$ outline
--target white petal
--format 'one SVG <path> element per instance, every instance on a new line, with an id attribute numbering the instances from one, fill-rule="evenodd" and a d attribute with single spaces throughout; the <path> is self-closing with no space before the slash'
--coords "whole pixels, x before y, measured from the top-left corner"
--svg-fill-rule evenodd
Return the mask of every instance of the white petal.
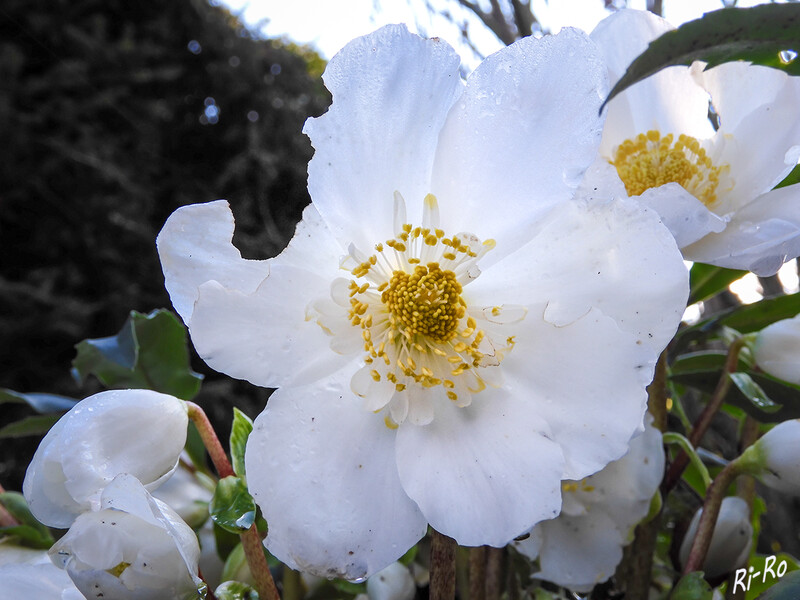
<path id="1" fill-rule="evenodd" d="M 631 440 L 629 451 L 620 459 L 611 463 L 602 470 L 586 479 L 585 483 L 594 489 L 585 492 L 581 486 L 572 494 L 579 497 L 588 508 L 587 513 L 599 510 L 610 516 L 621 533 L 625 535 L 648 514 L 652 497 L 657 491 L 663 477 L 665 460 L 661 432 L 648 423 L 643 433 Z"/>
<path id="2" fill-rule="evenodd" d="M 534 577 L 546 580 L 579 592 L 589 591 L 595 584 L 606 580 L 613 575 L 616 568 L 622 557 L 623 538 L 611 519 L 601 512 L 590 513 L 584 516 L 570 516 L 564 515 L 552 521 L 547 521 L 541 525 L 543 542 L 539 557 L 541 569 Z"/>
<path id="3" fill-rule="evenodd" d="M 304 130 L 311 138 L 316 153 L 309 165 L 309 192 L 319 212 L 345 247 L 351 241 L 364 251 L 399 232 L 392 231 L 394 192 L 399 191 L 408 202 L 412 218 L 420 218 L 423 197 L 430 191 L 430 169 L 439 131 L 450 106 L 460 91 L 459 58 L 448 44 L 437 39 L 425 40 L 408 32 L 403 25 L 391 25 L 352 41 L 330 61 L 323 76 L 326 85 L 333 95 L 333 102 L 327 114 L 307 122 Z"/>
<path id="4" fill-rule="evenodd" d="M 470 304 L 497 305 L 505 302 L 523 305 L 547 305 L 545 319 L 556 325 L 565 325 L 584 315 L 593 307 L 616 320 L 618 326 L 659 353 L 673 336 L 683 313 L 688 292 L 688 274 L 674 240 L 652 211 L 644 210 L 631 200 L 611 202 L 569 203 L 554 210 L 539 233 L 521 249 L 488 269 L 464 290 L 464 297 Z"/>
<path id="5" fill-rule="evenodd" d="M 556 516 L 560 507 L 560 481 L 564 460 L 559 447 L 550 439 L 547 424 L 540 419 L 523 393 L 513 394 L 487 389 L 474 399 L 469 407 L 459 408 L 447 402 L 437 407 L 436 417 L 427 427 L 404 423 L 397 432 L 397 464 L 404 489 L 418 505 L 434 529 L 455 539 L 462 546 L 490 545 L 501 547 L 529 529 L 537 522 Z"/>
<path id="6" fill-rule="evenodd" d="M 769 276 L 777 272 L 784 262 L 800 255 L 800 183 L 768 192 L 757 198 L 734 215 L 723 232 L 710 235 L 683 249 L 686 259 L 729 268 L 749 270 L 760 276 Z"/>
<path id="7" fill-rule="evenodd" d="M 307 270 L 322 277 L 331 279 L 342 274 L 338 268 L 340 256 L 346 254 L 345 247 L 338 243 L 331 230 L 320 215 L 314 203 L 305 206 L 301 221 L 297 224 L 294 235 L 285 249 L 270 262 L 274 265 L 287 265 Z"/>
<path id="8" fill-rule="evenodd" d="M 711 93 L 713 102 L 720 116 L 720 128 L 717 135 L 725 141 L 719 161 L 730 166 L 730 173 L 736 185 L 725 201 L 726 210 L 738 209 L 782 180 L 797 163 L 800 152 L 800 121 L 797 117 L 797 107 L 800 103 L 800 83 L 796 78 L 771 68 L 740 63 L 723 64 L 697 76 Z"/>
<path id="9" fill-rule="evenodd" d="M 66 572 L 50 563 L 33 565 L 24 564 L 11 564 L 0 566 L 0 587 L 5 597 L 12 599 L 51 600 L 83 600 L 83 596 L 77 590 Z"/>
<path id="10" fill-rule="evenodd" d="M 240 251 L 231 244 L 234 231 L 234 220 L 227 201 L 220 200 L 214 202 L 185 206 L 178 209 L 170 216 L 158 236 L 157 245 L 165 278 L 165 283 L 174 307 L 185 322 L 189 323 L 199 286 L 209 280 L 215 280 L 227 287 L 247 293 L 252 292 L 269 273 L 268 261 L 243 260 Z"/>
<path id="11" fill-rule="evenodd" d="M 760 479 L 769 487 L 795 496 L 800 496 L 800 458 L 796 450 L 800 436 L 800 420 L 794 419 L 779 424 L 768 431 L 757 443 L 760 456 L 763 461 L 764 472 L 760 475 Z"/>
<path id="12" fill-rule="evenodd" d="M 363 410 L 362 401 L 350 392 L 347 376 L 337 376 L 322 384 L 303 387 L 281 388 L 272 395 L 265 410 L 255 421 L 248 443 L 245 458 L 249 486 L 269 525 L 266 547 L 279 559 L 293 568 L 323 576 L 359 579 L 375 573 L 397 559 L 426 533 L 426 520 L 401 488 L 395 464 L 394 451 L 395 432 L 386 427 L 382 417 Z"/>
<path id="13" fill-rule="evenodd" d="M 369 600 L 413 600 L 416 593 L 416 586 L 412 575 L 408 568 L 399 562 L 395 562 L 390 565 L 369 578 L 367 582 L 367 589 Z"/>
<path id="14" fill-rule="evenodd" d="M 79 513 L 98 501 L 101 490 L 119 473 L 130 473 L 148 485 L 155 485 L 174 470 L 184 445 L 188 420 L 185 403 L 174 397 L 147 390 L 113 390 L 99 393 L 80 402 L 68 412 L 42 441 L 30 465 L 23 488 L 32 511 L 38 520 L 55 527 L 67 527 Z M 70 496 L 73 502 L 65 501 Z"/>
<path id="15" fill-rule="evenodd" d="M 564 479 L 579 480 L 598 471 L 611 461 L 620 458 L 627 450 L 629 440 L 635 432 L 642 430 L 647 397 L 645 388 L 652 378 L 656 354 L 627 333 L 620 331 L 613 321 L 593 308 L 583 317 L 565 326 L 556 326 L 534 318 L 525 319 L 525 328 L 516 336 L 517 344 L 503 363 L 508 388 L 513 392 L 525 396 L 527 404 L 550 426 L 552 439 L 562 447 L 566 461 Z"/>
<path id="16" fill-rule="evenodd" d="M 339 354 L 330 349 L 331 339 L 318 324 L 306 316 L 307 305 L 315 299 L 329 295 L 331 280 L 322 278 L 304 269 L 273 263 L 271 275 L 252 294 L 246 294 L 226 288 L 214 281 L 208 282 L 201 286 L 190 329 L 194 345 L 201 357 L 214 369 L 261 386 L 274 387 L 305 378 L 317 379 L 331 373 L 353 358 Z"/>
<path id="17" fill-rule="evenodd" d="M 713 129 L 707 118 L 708 104 L 708 95 L 693 79 L 687 67 L 670 67 L 632 86 L 613 99 L 607 107 L 607 117 L 600 153 L 609 158 L 613 151 L 621 142 L 653 129 L 661 131 L 662 135 L 683 133 L 699 139 L 704 139 L 713 135 Z M 666 21 L 646 11 L 621 10 L 603 20 L 591 34 L 592 40 L 597 43 L 608 66 L 611 83 L 616 83 L 633 60 L 644 51 L 649 42 L 673 28 Z"/>
<path id="18" fill-rule="evenodd" d="M 482 268 L 521 244 L 540 215 L 554 205 L 571 197 L 585 170 L 594 161 L 602 127 L 598 109 L 607 89 L 604 67 L 593 45 L 581 31 L 567 29 L 556 35 L 539 39 L 525 38 L 487 58 L 469 78 L 464 94 L 454 106 L 443 128 L 434 166 L 433 191 L 441 205 L 444 228 L 449 232 L 469 231 L 483 239 L 494 238 L 499 246 L 481 262 Z"/>
<path id="19" fill-rule="evenodd" d="M 50 550 L 52 562 L 64 566 L 79 589 L 85 594 L 103 593 L 105 597 L 128 599 L 169 597 L 178 599 L 191 597 L 196 594 L 198 547 L 197 538 L 192 530 L 170 509 L 154 500 L 133 476 L 122 474 L 113 480 L 103 492 L 102 510 L 84 513 L 77 518 L 68 532 Z M 122 570 L 116 574 L 109 571 L 121 566 Z"/>
<path id="20" fill-rule="evenodd" d="M 650 188 L 638 197 L 640 204 L 655 211 L 675 238 L 677 246 L 682 248 L 700 239 L 710 233 L 718 233 L 724 230 L 726 226 L 726 221 L 707 209 L 703 203 L 677 183 L 669 183 L 655 188 Z"/>

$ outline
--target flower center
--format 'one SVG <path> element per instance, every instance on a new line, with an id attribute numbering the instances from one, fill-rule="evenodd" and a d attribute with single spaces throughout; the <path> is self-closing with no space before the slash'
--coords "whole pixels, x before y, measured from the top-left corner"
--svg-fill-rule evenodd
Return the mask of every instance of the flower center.
<path id="1" fill-rule="evenodd" d="M 505 305 L 487 307 L 471 306 L 464 296 L 464 287 L 479 276 L 478 261 L 496 245 L 493 240 L 481 241 L 472 234 L 462 233 L 450 236 L 438 227 L 438 204 L 431 194 L 424 199 L 423 226 L 415 227 L 405 222 L 405 204 L 397 193 L 395 215 L 396 237 L 375 245 L 375 253 L 367 257 L 352 246 L 341 265 L 349 270 L 352 278 L 335 280 L 331 287 L 332 305 L 317 302 L 318 323 L 335 338 L 331 343 L 336 351 L 344 352 L 354 348 L 353 326 L 359 329 L 364 365 L 351 379 L 351 389 L 367 400 L 367 409 L 378 412 L 388 405 L 387 426 L 394 427 L 408 417 L 419 424 L 433 419 L 433 405 L 440 396 L 462 407 L 470 404 L 472 395 L 500 382 L 499 363 L 516 342 L 507 327 L 525 318 L 525 307 Z M 336 313 L 346 308 L 346 323 Z"/>
<path id="2" fill-rule="evenodd" d="M 438 263 L 432 262 L 425 266 L 417 265 L 412 275 L 395 269 L 387 287 L 380 298 L 392 314 L 393 327 L 408 337 L 424 336 L 442 344 L 456 337 L 456 326 L 465 313 L 465 304 L 461 297 L 462 288 L 452 271 L 441 269 Z"/>
<path id="3" fill-rule="evenodd" d="M 659 131 L 652 130 L 633 139 L 625 140 L 616 150 L 611 164 L 614 165 L 630 196 L 641 195 L 645 190 L 673 182 L 677 183 L 708 207 L 712 206 L 717 200 L 716 191 L 722 173 L 728 170 L 727 164 L 720 167 L 715 166 L 698 140 L 692 137 L 681 134 L 673 144 L 673 133 L 662 137 Z"/>

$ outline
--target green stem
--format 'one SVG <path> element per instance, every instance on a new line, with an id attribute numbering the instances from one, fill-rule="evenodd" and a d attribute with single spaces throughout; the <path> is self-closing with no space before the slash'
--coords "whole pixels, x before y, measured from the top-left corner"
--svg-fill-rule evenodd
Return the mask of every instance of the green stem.
<path id="1" fill-rule="evenodd" d="M 455 559 L 457 543 L 453 539 L 431 529 L 431 555 L 430 578 L 430 600 L 455 600 L 455 580 L 456 570 Z"/>
<path id="2" fill-rule="evenodd" d="M 716 477 L 708 488 L 698 527 L 684 570 L 684 575 L 694 571 L 701 570 L 710 546 L 722 501 L 725 497 L 726 491 L 728 487 L 742 471 L 741 467 L 736 461 L 732 461 Z"/>
<path id="3" fill-rule="evenodd" d="M 286 600 L 301 600 L 303 596 L 300 573 L 285 565 L 283 567 L 282 581 L 283 599 Z"/>
<path id="4" fill-rule="evenodd" d="M 277 588 L 271 575 L 264 552 L 261 537 L 254 523 L 248 530 L 240 534 L 241 543 L 251 572 L 254 578 L 259 596 L 262 600 L 280 600 Z M 200 406 L 192 402 L 186 401 L 188 415 L 195 425 L 218 474 L 222 478 L 235 475 L 234 471 L 225 451 L 206 414 Z"/>
<path id="5" fill-rule="evenodd" d="M 721 376 L 710 400 L 696 422 L 689 436 L 689 440 L 693 446 L 697 447 L 711 424 L 713 418 L 721 406 L 731 386 L 730 374 L 737 370 L 739 355 L 745 344 L 745 338 L 739 338 L 730 345 Z M 689 462 L 689 457 L 685 452 L 681 452 L 670 466 L 662 484 L 662 490 L 665 495 L 676 485 Z"/>

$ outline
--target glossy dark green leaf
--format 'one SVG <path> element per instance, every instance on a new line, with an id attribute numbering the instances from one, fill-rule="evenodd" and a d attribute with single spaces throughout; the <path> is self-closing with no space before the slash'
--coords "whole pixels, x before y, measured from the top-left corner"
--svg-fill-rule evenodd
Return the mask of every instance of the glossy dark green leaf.
<path id="1" fill-rule="evenodd" d="M 764 411 L 773 413 L 780 409 L 780 405 L 772 401 L 766 393 L 753 379 L 749 374 L 740 372 L 729 374 L 730 379 L 742 394 L 752 403 L 760 409 Z"/>
<path id="2" fill-rule="evenodd" d="M 695 61 L 705 61 L 709 68 L 730 61 L 743 60 L 780 69 L 792 75 L 800 75 L 800 60 L 790 60 L 791 56 L 780 52 L 788 50 L 800 51 L 800 6 L 788 4 L 768 4 L 745 9 L 727 8 L 707 13 L 701 18 L 686 23 L 654 40 L 645 51 L 631 63 L 626 72 L 611 91 L 606 103 L 625 89 L 669 66 L 681 65 L 688 66 Z"/>
<path id="3" fill-rule="evenodd" d="M 693 572 L 683 576 L 675 586 L 668 600 L 711 600 L 713 593 L 711 587 L 705 580 L 701 572 Z"/>
<path id="4" fill-rule="evenodd" d="M 749 581 L 749 588 L 745 596 L 745 600 L 754 600 L 776 585 L 780 581 L 785 578 L 786 574 L 797 571 L 800 567 L 793 557 L 783 552 L 776 555 L 768 555 L 754 554 L 748 562 L 753 568 L 752 576 Z"/>
<path id="5" fill-rule="evenodd" d="M 693 304 L 700 301 L 706 300 L 727 288 L 733 282 L 739 279 L 745 275 L 748 271 L 735 270 L 699 263 L 694 263 L 690 271 L 690 296 L 687 304 Z"/>
<path id="6" fill-rule="evenodd" d="M 670 368 L 670 373 L 674 375 L 681 374 L 698 372 L 702 373 L 711 371 L 716 372 L 722 369 L 728 355 L 724 352 L 713 350 L 711 351 L 704 351 L 685 354 L 677 358 Z"/>
<path id="7" fill-rule="evenodd" d="M 758 600 L 797 600 L 800 596 L 800 571 L 794 571 L 787 574 L 765 592 L 758 597 Z"/>
<path id="8" fill-rule="evenodd" d="M 202 376 L 190 370 L 186 330 L 174 314 L 161 308 L 146 315 L 133 311 L 118 334 L 107 338 L 87 339 L 76 345 L 77 355 L 73 362 L 73 375 L 80 384 L 92 373 L 105 385 L 112 388 L 137 388 L 150 389 L 169 394 L 187 400 L 193 398 L 199 390 Z"/>
<path id="9" fill-rule="evenodd" d="M 19 492 L 8 491 L 0 493 L 0 503 L 17 521 L 20 525 L 0 528 L 0 537 L 7 535 L 16 537 L 18 544 L 38 549 L 47 549 L 55 543 L 49 529 L 37 521 L 30 511 L 24 497 Z"/>
<path id="10" fill-rule="evenodd" d="M 253 421 L 236 407 L 233 408 L 234 415 L 230 438 L 230 446 L 232 465 L 235 473 L 241 477 L 245 476 L 244 456 L 247 440 L 253 428 Z"/>
<path id="11" fill-rule="evenodd" d="M 237 581 L 225 581 L 215 590 L 214 594 L 218 600 L 259 600 L 259 596 L 256 590 L 244 583 Z"/>
<path id="12" fill-rule="evenodd" d="M 679 352 L 693 341 L 701 341 L 718 334 L 723 327 L 728 327 L 744 334 L 758 331 L 776 321 L 793 317 L 800 312 L 800 294 L 791 294 L 762 300 L 751 304 L 734 307 L 690 326 L 682 328 L 675 337 L 675 351 Z"/>
<path id="13" fill-rule="evenodd" d="M 212 520 L 220 527 L 232 533 L 240 533 L 248 529 L 255 522 L 256 512 L 256 505 L 246 486 L 245 482 L 240 478 L 235 476 L 230 476 L 220 480 L 218 484 L 213 497 L 209 506 L 209 510 Z"/>
<path id="14" fill-rule="evenodd" d="M 0 439 L 23 437 L 33 435 L 42 435 L 48 432 L 51 427 L 59 420 L 61 414 L 48 414 L 46 415 L 36 415 L 27 417 L 9 424 L 0 429 Z"/>
<path id="15" fill-rule="evenodd" d="M 79 400 L 63 396 L 43 393 L 30 393 L 24 394 L 8 389 L 0 388 L 0 404 L 7 403 L 25 403 L 35 410 L 40 413 L 66 412 L 72 408 Z"/>
<path id="16" fill-rule="evenodd" d="M 733 374 L 731 386 L 724 400 L 727 404 L 735 406 L 762 423 L 777 423 L 789 419 L 800 418 L 800 386 L 783 381 L 762 372 L 751 370 L 744 370 Z M 672 370 L 669 376 L 672 382 L 691 387 L 707 394 L 712 394 L 722 374 L 722 365 L 715 366 L 709 362 L 708 368 Z M 676 364 L 680 366 L 681 358 Z"/>

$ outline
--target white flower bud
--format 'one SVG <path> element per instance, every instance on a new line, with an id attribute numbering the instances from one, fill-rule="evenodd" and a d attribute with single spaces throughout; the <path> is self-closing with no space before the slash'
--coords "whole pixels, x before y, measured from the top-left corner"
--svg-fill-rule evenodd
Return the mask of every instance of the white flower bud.
<path id="1" fill-rule="evenodd" d="M 779 424 L 763 435 L 753 447 L 759 460 L 763 462 L 764 471 L 758 475 L 762 482 L 772 488 L 789 494 L 800 495 L 800 420 L 790 420 Z"/>
<path id="2" fill-rule="evenodd" d="M 725 497 L 722 502 L 710 545 L 702 568 L 707 578 L 713 578 L 730 572 L 742 565 L 749 555 L 752 543 L 753 528 L 749 518 L 749 508 L 745 501 L 737 497 Z M 690 552 L 692 543 L 696 535 L 702 511 L 702 507 L 695 514 L 681 545 L 679 556 L 681 565 L 685 565 Z"/>
<path id="3" fill-rule="evenodd" d="M 394 562 L 387 567 L 371 576 L 367 581 L 367 593 L 370 600 L 411 600 L 415 597 L 416 588 L 413 577 L 408 568 L 398 562 Z"/>
<path id="4" fill-rule="evenodd" d="M 103 488 L 118 474 L 129 473 L 141 481 L 148 490 L 153 490 L 173 473 L 185 443 L 188 419 L 185 403 L 175 397 L 148 390 L 114 390 L 96 394 L 78 403 L 55 424 L 41 442 L 28 468 L 23 486 L 23 492 L 33 514 L 41 522 L 52 527 L 67 528 L 80 513 L 97 508 Z"/>
<path id="5" fill-rule="evenodd" d="M 755 360 L 758 366 L 769 374 L 794 384 L 800 384 L 800 315 L 793 318 L 778 321 L 765 328 L 757 334 L 754 348 Z"/>
<path id="6" fill-rule="evenodd" d="M 66 570 L 76 587 L 88 598 L 102 597 L 120 600 L 156 600 L 165 598 L 184 600 L 198 597 L 197 565 L 200 552 L 196 535 L 167 505 L 151 496 L 135 477 L 124 474 L 115 478 L 103 491 L 100 510 L 83 513 L 75 521 L 70 529 L 50 550 L 51 561 Z"/>

